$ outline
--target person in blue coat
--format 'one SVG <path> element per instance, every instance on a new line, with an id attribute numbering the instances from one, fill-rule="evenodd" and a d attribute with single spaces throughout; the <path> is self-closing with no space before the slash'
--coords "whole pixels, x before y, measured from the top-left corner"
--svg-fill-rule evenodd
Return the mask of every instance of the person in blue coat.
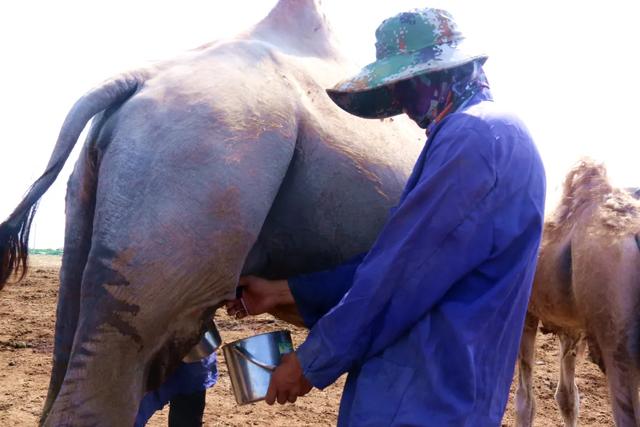
<path id="1" fill-rule="evenodd" d="M 275 282 L 251 276 L 242 278 L 243 300 L 249 315 L 271 310 L 277 304 L 295 303 L 311 332 L 295 352 L 284 356 L 272 378 L 266 400 L 268 404 L 293 402 L 313 387 L 324 388 L 348 372 L 338 419 L 339 426 L 500 426 L 507 401 L 532 283 L 542 230 L 545 193 L 545 176 L 542 161 L 526 127 L 516 116 L 500 108 L 493 100 L 482 67 L 487 57 L 469 46 L 449 12 L 423 8 L 386 19 L 376 31 L 377 60 L 327 93 L 344 110 L 365 118 L 380 118 L 405 113 L 427 132 L 427 139 L 400 200 L 369 251 L 333 269 Z M 240 300 L 227 303 L 230 314 L 245 316 Z"/>

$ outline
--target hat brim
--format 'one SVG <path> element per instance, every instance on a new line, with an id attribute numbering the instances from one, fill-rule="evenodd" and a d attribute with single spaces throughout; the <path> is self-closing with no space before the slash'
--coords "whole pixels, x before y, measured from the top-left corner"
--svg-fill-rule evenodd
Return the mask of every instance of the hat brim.
<path id="1" fill-rule="evenodd" d="M 487 54 L 471 45 L 464 39 L 428 47 L 414 52 L 387 57 L 374 62 L 364 67 L 356 76 L 342 81 L 333 88 L 327 90 L 328 95 L 342 109 L 357 116 L 365 118 L 382 118 L 394 116 L 402 113 L 402 108 L 394 98 L 391 87 L 395 83 L 421 75 L 445 70 L 457 67 L 476 60 L 487 60 Z"/>

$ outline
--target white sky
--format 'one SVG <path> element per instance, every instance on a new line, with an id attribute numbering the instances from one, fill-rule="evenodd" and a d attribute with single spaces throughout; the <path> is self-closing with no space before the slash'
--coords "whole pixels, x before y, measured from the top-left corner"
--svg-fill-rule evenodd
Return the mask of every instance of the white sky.
<path id="1" fill-rule="evenodd" d="M 485 44 L 490 55 L 486 68 L 496 100 L 507 104 L 525 120 L 534 135 L 547 169 L 550 200 L 569 166 L 582 155 L 589 155 L 606 163 L 615 184 L 640 187 L 640 169 L 637 156 L 639 140 L 636 128 L 640 90 L 638 61 L 640 36 L 637 2 L 628 0 L 592 1 L 507 1 L 323 0 L 324 9 L 344 49 L 361 66 L 374 59 L 373 32 L 382 19 L 407 9 L 432 5 L 448 8 L 456 14 L 463 30 Z M 261 19 L 275 5 L 275 0 L 196 1 L 112 0 L 108 2 L 91 0 L 24 0 L 0 3 L 0 222 L 13 210 L 30 184 L 41 174 L 51 152 L 61 124 L 73 102 L 89 89 L 106 78 L 150 60 L 170 58 L 180 52 L 218 38 L 231 36 Z M 42 200 L 33 231 L 32 248 L 56 248 L 62 246 L 64 230 L 64 197 L 67 179 L 77 155 L 76 149 L 58 180 Z"/>

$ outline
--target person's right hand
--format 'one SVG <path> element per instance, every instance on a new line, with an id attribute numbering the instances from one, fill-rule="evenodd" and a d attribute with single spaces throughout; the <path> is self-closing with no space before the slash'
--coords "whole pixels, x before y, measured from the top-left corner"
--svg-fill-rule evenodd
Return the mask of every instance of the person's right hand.
<path id="1" fill-rule="evenodd" d="M 241 297 L 226 303 L 226 308 L 229 315 L 239 319 L 251 315 L 258 315 L 272 311 L 277 306 L 283 304 L 294 304 L 293 297 L 290 292 L 287 280 L 269 280 L 255 276 L 242 276 L 239 281 L 238 287 L 242 288 Z"/>

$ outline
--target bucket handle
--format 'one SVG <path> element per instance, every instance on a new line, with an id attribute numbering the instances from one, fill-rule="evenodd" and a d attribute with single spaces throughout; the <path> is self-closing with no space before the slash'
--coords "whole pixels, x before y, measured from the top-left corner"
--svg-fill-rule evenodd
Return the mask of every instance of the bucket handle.
<path id="1" fill-rule="evenodd" d="M 277 367 L 276 365 L 268 364 L 260 361 L 255 358 L 250 352 L 243 348 L 236 345 L 231 345 L 232 349 L 245 359 L 254 364 L 270 372 L 274 372 Z"/>

